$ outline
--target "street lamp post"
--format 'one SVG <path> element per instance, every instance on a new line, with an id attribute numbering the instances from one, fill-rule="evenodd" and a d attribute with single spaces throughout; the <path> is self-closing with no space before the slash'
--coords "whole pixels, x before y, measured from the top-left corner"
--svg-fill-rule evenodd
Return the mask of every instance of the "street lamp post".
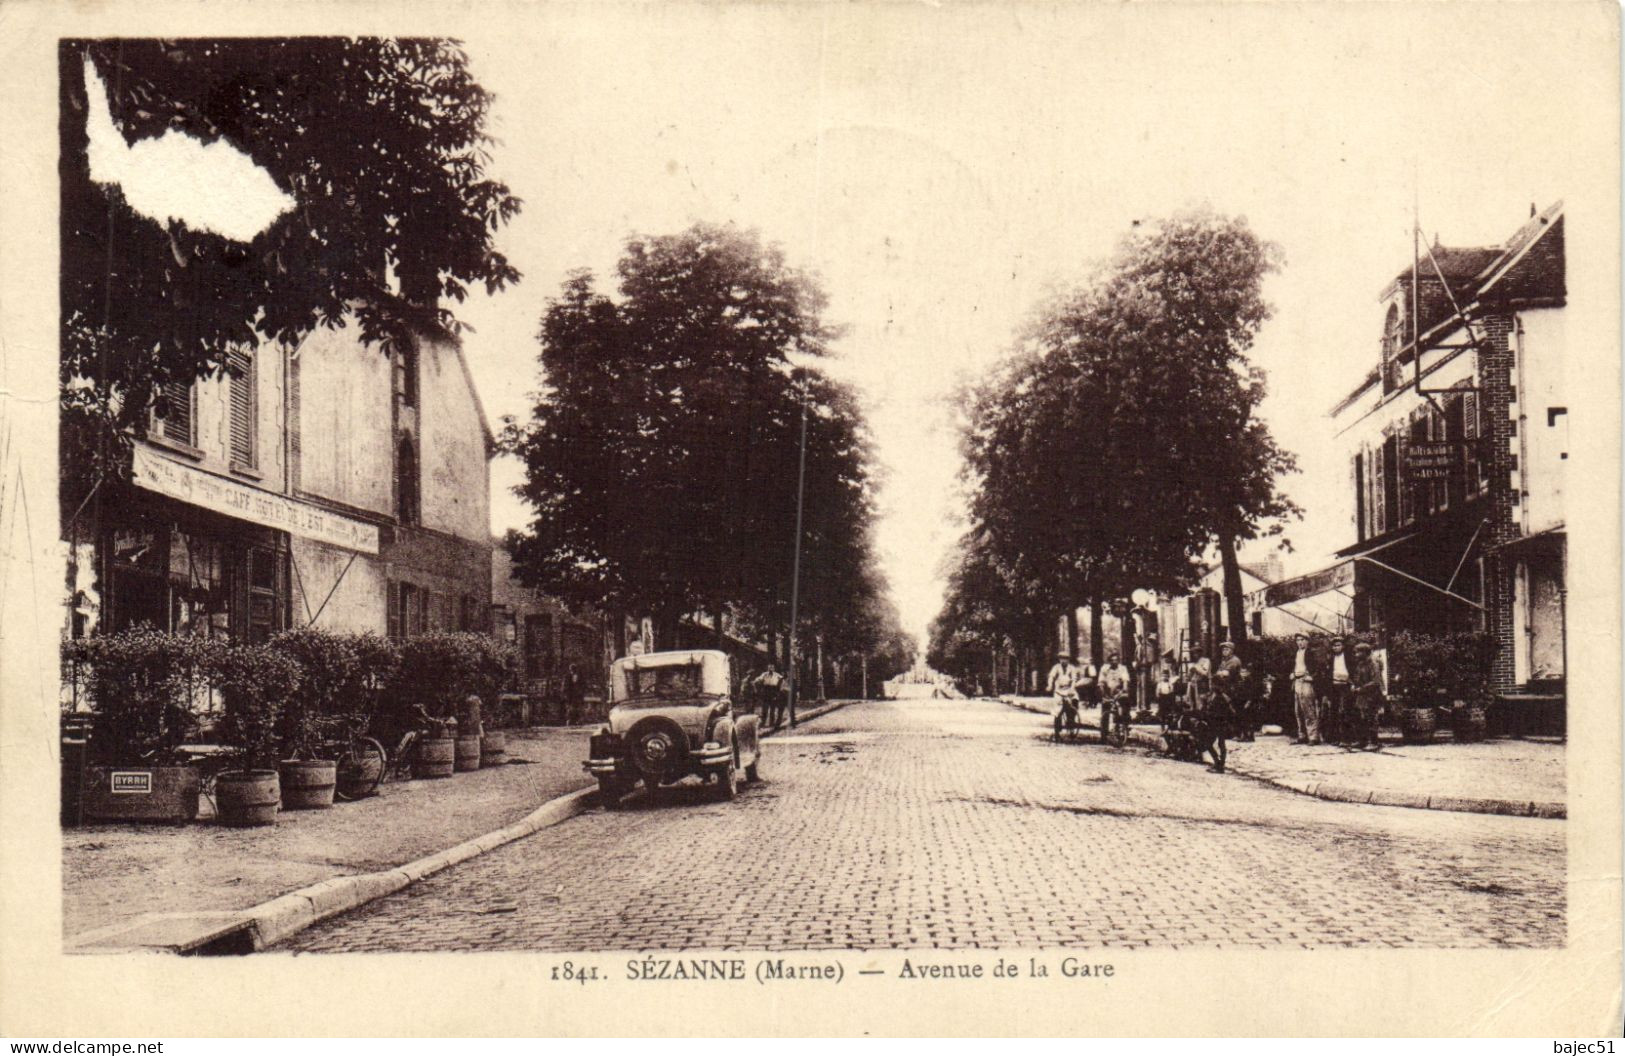
<path id="1" fill-rule="evenodd" d="M 805 392 L 802 394 L 797 496 L 793 558 L 792 587 L 788 641 L 788 724 L 793 729 L 796 724 L 797 684 L 797 632 L 799 589 L 799 577 L 802 536 L 806 449 L 807 411 Z"/>

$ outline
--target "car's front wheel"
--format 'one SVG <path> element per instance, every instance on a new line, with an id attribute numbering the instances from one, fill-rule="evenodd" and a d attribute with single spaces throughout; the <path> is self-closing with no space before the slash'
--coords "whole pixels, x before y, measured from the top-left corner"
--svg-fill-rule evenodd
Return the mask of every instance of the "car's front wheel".
<path id="1" fill-rule="evenodd" d="M 747 782 L 753 784 L 760 781 L 760 749 L 758 748 L 757 754 L 749 765 L 745 769 L 745 778 Z"/>
<path id="2" fill-rule="evenodd" d="M 726 766 L 717 772 L 718 784 L 717 795 L 720 800 L 727 801 L 735 798 L 738 791 L 738 770 L 733 759 L 730 759 Z"/>

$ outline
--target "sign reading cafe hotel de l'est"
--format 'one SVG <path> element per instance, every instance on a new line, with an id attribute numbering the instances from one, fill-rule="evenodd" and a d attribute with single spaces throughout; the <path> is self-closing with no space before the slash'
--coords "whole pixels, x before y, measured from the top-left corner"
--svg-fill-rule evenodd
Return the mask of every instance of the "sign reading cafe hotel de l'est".
<path id="1" fill-rule="evenodd" d="M 375 556 L 379 551 L 378 527 L 305 502 L 259 489 L 170 459 L 138 443 L 133 450 L 132 481 L 141 488 L 222 514 L 332 545 Z"/>

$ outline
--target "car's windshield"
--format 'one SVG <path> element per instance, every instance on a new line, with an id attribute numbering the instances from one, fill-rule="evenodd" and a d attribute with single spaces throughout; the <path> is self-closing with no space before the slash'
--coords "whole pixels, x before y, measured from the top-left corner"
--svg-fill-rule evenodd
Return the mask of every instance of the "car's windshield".
<path id="1" fill-rule="evenodd" d="M 626 701 L 631 702 L 641 700 L 663 700 L 704 695 L 701 664 L 667 665 L 643 668 L 631 667 L 624 671 L 626 683 Z"/>

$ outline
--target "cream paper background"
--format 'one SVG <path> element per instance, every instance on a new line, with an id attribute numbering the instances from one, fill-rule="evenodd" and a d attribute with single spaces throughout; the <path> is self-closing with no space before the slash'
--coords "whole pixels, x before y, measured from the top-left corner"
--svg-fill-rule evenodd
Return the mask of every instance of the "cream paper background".
<path id="1" fill-rule="evenodd" d="M 1216 53 L 1245 40 L 1249 56 L 1278 55 L 1283 70 L 1301 67 L 1329 48 L 1389 32 L 1400 10 L 1414 49 L 1512 32 L 1563 44 L 1569 126 L 1568 184 L 1552 191 L 1568 200 L 1571 299 L 1595 305 L 1607 328 L 1569 336 L 1570 455 L 1568 945 L 1563 950 L 1057 951 L 1044 958 L 1053 966 L 1066 954 L 1117 966 L 1114 979 L 921 982 L 855 977 L 859 967 L 897 968 L 906 954 L 807 954 L 799 963 L 842 961 L 844 984 L 627 983 L 624 954 L 311 956 L 205 960 L 60 954 L 60 840 L 56 817 L 56 643 L 61 559 L 54 543 L 58 37 L 353 34 L 462 36 L 529 62 L 537 31 L 640 35 L 664 19 L 716 15 L 730 4 L 312 3 L 53 3 L 7 0 L 0 12 L 0 403 L 12 445 L 0 451 L 6 480 L 26 483 L 29 523 L 6 538 L 0 657 L 0 1034 L 11 1037 L 372 1035 L 795 1034 L 1591 1035 L 1617 1033 L 1620 1021 L 1620 645 L 1619 8 L 1607 3 L 1241 5 L 750 5 L 790 23 L 813 9 L 840 13 L 832 31 L 858 38 L 871 28 L 916 30 L 923 43 L 904 58 L 929 66 L 932 42 L 977 46 L 990 22 L 1042 15 L 1035 22 L 1090 24 L 1104 48 L 1123 25 L 1212 42 Z M 1308 89 L 1284 79 L 1279 89 L 1328 122 L 1382 120 L 1358 104 L 1367 86 L 1356 81 Z M 1165 105 L 1197 110 L 1215 105 L 1209 71 L 1162 71 Z M 613 980 L 584 988 L 545 981 L 545 970 L 568 959 L 599 965 Z M 1552 104 L 1541 76 L 1517 70 L 1529 107 Z M 988 950 L 930 953 L 933 963 L 995 962 Z M 1489 66 L 1458 71 L 1468 85 L 1515 74 Z M 1450 159 L 1456 167 L 1496 167 L 1495 155 Z M 601 147 L 588 127 L 569 146 L 584 152 Z M 1165 146 L 1167 166 L 1181 165 L 1180 153 Z"/>

